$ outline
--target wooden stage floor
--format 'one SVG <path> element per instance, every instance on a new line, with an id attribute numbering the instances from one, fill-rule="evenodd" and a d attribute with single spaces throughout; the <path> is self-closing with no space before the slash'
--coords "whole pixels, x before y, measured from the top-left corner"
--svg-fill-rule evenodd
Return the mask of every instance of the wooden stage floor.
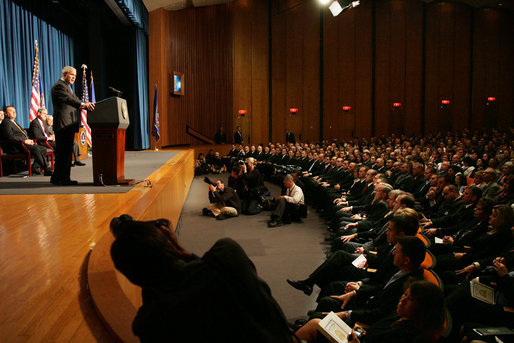
<path id="1" fill-rule="evenodd" d="M 125 194 L 67 194 L 45 195 L 0 195 L 0 342 L 113 342 L 112 338 L 98 317 L 87 288 L 86 271 L 90 251 L 107 231 L 112 217 L 127 213 L 138 219 L 170 218 L 175 227 L 194 175 L 194 149 L 183 151 L 148 177 L 152 183 L 151 189 L 140 184 Z"/>

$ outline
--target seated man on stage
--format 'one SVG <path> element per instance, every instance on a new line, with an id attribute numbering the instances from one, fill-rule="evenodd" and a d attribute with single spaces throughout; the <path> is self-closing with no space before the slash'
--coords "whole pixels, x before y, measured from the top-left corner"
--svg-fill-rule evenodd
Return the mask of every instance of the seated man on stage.
<path id="1" fill-rule="evenodd" d="M 295 184 L 293 178 L 289 173 L 283 178 L 283 183 L 286 189 L 286 193 L 277 198 L 278 203 L 276 208 L 271 215 L 271 219 L 268 223 L 268 227 L 275 227 L 283 224 L 287 224 L 291 223 L 291 220 L 300 221 L 301 215 L 302 217 L 301 210 L 305 206 L 303 190 Z"/>
<path id="2" fill-rule="evenodd" d="M 211 203 L 209 208 L 204 208 L 202 212 L 205 216 L 213 215 L 218 220 L 222 220 L 231 217 L 237 217 L 241 212 L 241 202 L 238 195 L 235 190 L 230 187 L 225 187 L 223 180 L 216 180 L 216 186 L 209 182 L 209 199 Z"/>
<path id="3" fill-rule="evenodd" d="M 141 342 L 207 342 L 286 343 L 293 342 L 291 333 L 284 315 L 278 304 L 272 296 L 269 286 L 257 275 L 256 268 L 245 252 L 234 240 L 227 238 L 219 239 L 201 258 L 183 248 L 170 226 L 169 220 L 164 219 L 148 222 L 134 221 L 128 214 L 111 220 L 111 230 L 115 238 L 111 248 L 111 256 L 115 266 L 121 272 L 132 282 L 142 288 L 142 303 L 132 324 L 133 333 L 140 338 Z"/>
<path id="4" fill-rule="evenodd" d="M 33 120 L 30 124 L 28 134 L 31 139 L 37 139 L 46 140 L 51 147 L 55 150 L 56 145 L 55 144 L 55 136 L 52 130 L 52 133 L 50 133 L 47 122 L 47 108 L 42 107 L 37 110 L 37 118 Z M 39 145 L 44 145 L 44 143 L 40 141 Z"/>
<path id="5" fill-rule="evenodd" d="M 52 176 L 52 169 L 48 166 L 46 158 L 46 147 L 35 144 L 33 140 L 29 138 L 26 132 L 15 122 L 16 112 L 14 106 L 6 106 L 5 111 L 7 118 L 5 118 L 0 126 L 0 140 L 11 140 L 23 142 L 26 147 L 34 158 L 35 162 L 32 166 L 32 172 L 35 174 L 40 174 L 43 172 L 45 176 Z M 19 153 L 22 148 L 16 144 L 7 144 L 3 147 L 7 153 Z"/>

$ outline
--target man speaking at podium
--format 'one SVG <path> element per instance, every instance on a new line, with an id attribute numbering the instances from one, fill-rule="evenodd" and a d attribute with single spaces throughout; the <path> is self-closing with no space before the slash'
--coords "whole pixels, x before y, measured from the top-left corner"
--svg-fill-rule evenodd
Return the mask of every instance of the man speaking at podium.
<path id="1" fill-rule="evenodd" d="M 70 177 L 73 147 L 74 133 L 78 131 L 79 125 L 79 121 L 76 109 L 85 108 L 90 111 L 94 110 L 95 104 L 90 102 L 84 103 L 75 95 L 70 86 L 75 82 L 76 76 L 76 69 L 70 66 L 65 66 L 62 70 L 62 76 L 52 88 L 51 93 L 54 110 L 54 127 L 56 143 L 55 160 L 55 169 L 50 181 L 56 185 L 76 185 L 78 181 L 73 181 Z"/>

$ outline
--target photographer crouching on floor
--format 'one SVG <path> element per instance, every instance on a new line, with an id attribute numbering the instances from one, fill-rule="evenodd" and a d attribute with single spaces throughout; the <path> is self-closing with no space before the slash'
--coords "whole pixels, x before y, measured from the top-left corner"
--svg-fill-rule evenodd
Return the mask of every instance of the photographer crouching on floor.
<path id="1" fill-rule="evenodd" d="M 290 224 L 292 220 L 300 222 L 302 217 L 305 217 L 305 210 L 306 210 L 303 191 L 300 187 L 295 184 L 293 177 L 289 174 L 284 176 L 283 183 L 285 187 L 285 194 L 283 194 L 277 198 L 277 206 L 273 212 L 272 211 L 271 219 L 268 223 L 268 227 L 275 227 L 284 224 Z"/>
<path id="2" fill-rule="evenodd" d="M 230 187 L 226 187 L 223 181 L 218 179 L 215 184 L 206 177 L 204 180 L 208 184 L 209 192 L 209 197 L 210 203 L 209 208 L 204 208 L 201 213 L 206 216 L 213 216 L 218 220 L 222 220 L 231 217 L 237 217 L 241 211 L 241 202 L 238 195 L 234 189 Z"/>

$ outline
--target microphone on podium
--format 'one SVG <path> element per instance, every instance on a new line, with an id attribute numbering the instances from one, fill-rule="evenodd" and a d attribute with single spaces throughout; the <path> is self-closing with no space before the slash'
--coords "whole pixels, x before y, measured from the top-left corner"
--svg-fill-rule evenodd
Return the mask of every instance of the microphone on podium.
<path id="1" fill-rule="evenodd" d="M 116 96 L 121 97 L 121 96 L 123 93 L 123 92 L 111 86 L 108 87 L 109 91 L 110 91 L 116 94 Z"/>

